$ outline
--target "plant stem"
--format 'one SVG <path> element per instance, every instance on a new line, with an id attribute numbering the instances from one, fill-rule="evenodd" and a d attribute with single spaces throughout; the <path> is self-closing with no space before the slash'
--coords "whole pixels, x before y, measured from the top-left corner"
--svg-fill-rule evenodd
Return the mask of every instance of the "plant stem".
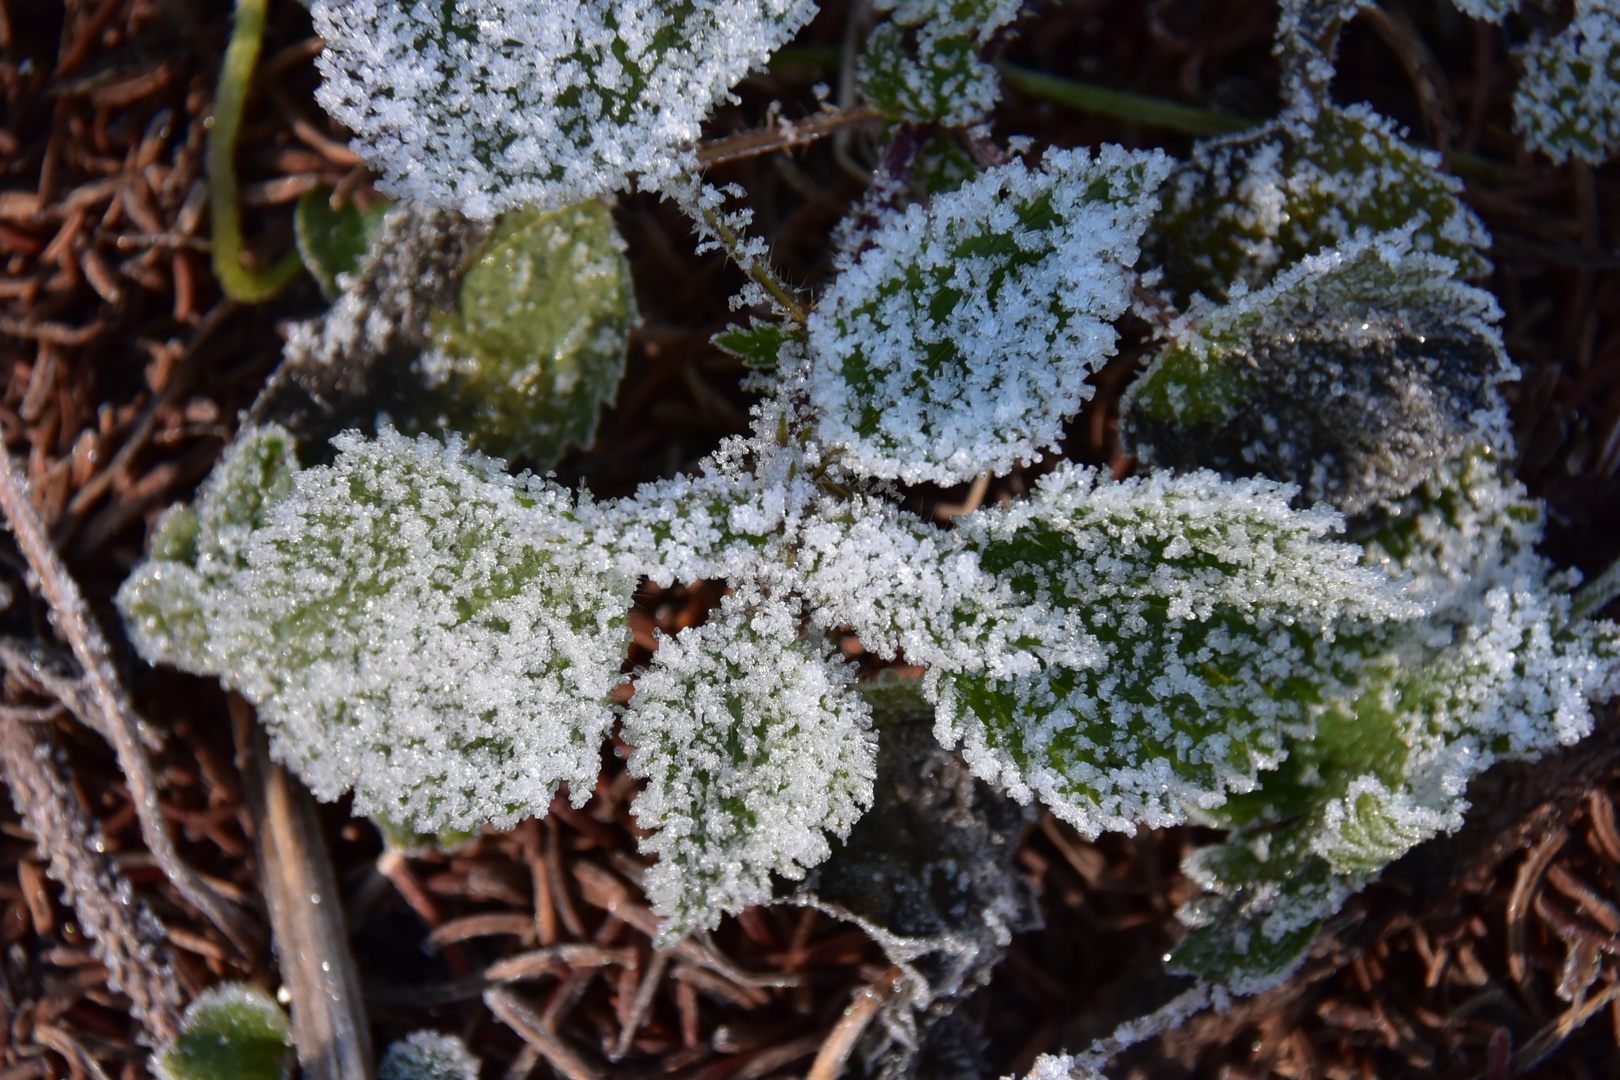
<path id="1" fill-rule="evenodd" d="M 1618 559 L 1596 577 L 1583 584 L 1574 594 L 1570 617 L 1572 622 L 1581 621 L 1601 609 L 1620 594 L 1620 559 Z"/>
<path id="2" fill-rule="evenodd" d="M 301 257 L 293 250 L 269 267 L 258 270 L 248 268 L 242 261 L 243 247 L 234 160 L 235 147 L 248 91 L 261 48 L 268 0 L 238 0 L 232 31 L 215 98 L 206 157 L 211 208 L 213 270 L 226 294 L 234 300 L 251 303 L 267 300 L 287 285 L 303 268 Z"/>
<path id="3" fill-rule="evenodd" d="M 695 147 L 699 163 L 706 167 L 812 143 L 846 128 L 882 119 L 882 114 L 871 107 L 860 106 L 818 114 L 799 121 L 783 122 L 774 127 L 751 130 L 701 143 Z"/>
<path id="4" fill-rule="evenodd" d="M 67 641 L 81 669 L 88 696 L 102 717 L 101 727 L 115 751 L 148 849 L 177 892 L 212 921 L 245 956 L 254 956 L 256 937 L 244 912 L 213 890 L 178 853 L 159 804 L 156 776 L 139 735 L 140 723 L 111 658 L 111 653 L 76 584 L 51 543 L 27 493 L 27 485 L 7 450 L 0 446 L 0 508 L 50 610 L 58 632 Z"/>
<path id="5" fill-rule="evenodd" d="M 1097 86 L 1046 74 L 1004 61 L 997 65 L 1001 75 L 1010 86 L 1027 96 L 1056 103 L 1089 114 L 1113 119 L 1140 123 L 1195 137 L 1205 137 L 1232 133 L 1256 126 L 1263 121 L 1183 105 L 1144 95 Z"/>
<path id="6" fill-rule="evenodd" d="M 700 211 L 708 225 L 714 232 L 740 269 L 770 294 L 792 320 L 802 325 L 808 322 L 809 310 L 775 275 L 770 268 L 759 260 L 743 254 L 741 240 L 735 232 L 711 209 L 704 207 Z"/>

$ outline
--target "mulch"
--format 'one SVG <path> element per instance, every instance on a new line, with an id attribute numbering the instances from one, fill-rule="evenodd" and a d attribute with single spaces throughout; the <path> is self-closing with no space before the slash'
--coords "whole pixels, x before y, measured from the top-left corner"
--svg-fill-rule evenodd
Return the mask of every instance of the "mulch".
<path id="1" fill-rule="evenodd" d="M 211 273 L 203 150 L 230 6 L 202 0 L 0 0 L 0 438 L 25 466 L 36 507 L 110 633 L 119 631 L 109 600 L 164 507 L 187 496 L 210 468 L 278 358 L 284 326 L 325 306 L 307 277 L 261 306 L 225 300 Z M 858 989 L 882 978 L 888 962 L 865 934 L 818 912 L 784 906 L 752 909 L 671 956 L 653 952 L 623 756 L 611 749 L 591 801 L 444 853 L 386 853 L 374 828 L 337 805 L 322 810 L 378 1046 L 422 1026 L 461 1034 L 485 1060 L 485 1076 L 650 1077 L 708 1080 L 801 1076 Z M 1620 1073 L 1620 739 L 1610 716 L 1591 741 L 1535 767 L 1509 766 L 1480 780 L 1466 830 L 1417 849 L 1350 905 L 1293 981 L 1128 1053 L 1117 1076 L 1348 1077 L 1602 1076 Z M 1512 43 L 1529 28 L 1474 25 L 1441 3 L 1413 0 L 1347 32 L 1336 95 L 1370 102 L 1427 142 L 1485 159 L 1491 169 L 1466 183 L 1466 198 L 1490 227 L 1505 339 L 1524 376 L 1512 393 L 1522 478 L 1549 503 L 1548 554 L 1591 572 L 1620 555 L 1620 171 L 1529 158 L 1511 133 Z M 983 1026 L 988 1075 L 1022 1074 L 1041 1052 L 1076 1049 L 1163 1000 L 1158 961 L 1175 939 L 1174 909 L 1192 887 L 1178 867 L 1194 836 L 1178 829 L 1085 841 L 1048 815 L 1030 822 L 1016 861 L 1037 897 L 1046 928 L 1016 936 L 989 986 L 962 1006 Z M 565 460 L 558 476 L 608 496 L 690 466 L 748 419 L 739 363 L 709 346 L 740 280 L 719 255 L 694 256 L 686 221 L 655 199 L 627 197 L 620 208 L 645 323 L 634 339 L 626 380 L 594 446 Z M 1270 5 L 1259 0 L 1078 0 L 1039 7 L 1006 45 L 1009 59 L 1042 71 L 1247 116 L 1275 107 Z M 144 1075 L 145 1048 L 16 813 L 0 808 L 0 1080 Z M 314 101 L 316 40 L 298 3 L 276 0 L 238 154 L 249 256 L 267 265 L 292 245 L 291 203 L 320 183 L 365 201 L 372 181 Z M 225 696 L 209 683 L 145 666 L 120 644 L 141 713 L 168 737 L 157 762 L 166 813 L 187 858 L 225 894 L 255 903 L 254 849 Z M 90 730 L 62 714 L 45 722 L 75 791 L 138 894 L 164 920 L 181 988 L 190 997 L 222 979 L 279 986 L 268 957 L 245 958 L 170 888 L 145 849 L 113 754 Z M 811 289 L 828 274 L 827 235 L 861 187 L 828 144 L 723 165 L 716 178 L 742 185 L 783 274 Z M 758 125 L 774 101 L 791 117 L 816 110 L 815 84 L 836 84 L 844 5 L 829 2 L 790 61 L 749 79 L 711 124 L 716 136 Z M 1109 141 L 1186 152 L 1187 140 L 1008 94 L 995 128 L 1069 146 Z M 1070 427 L 1069 456 L 1121 470 L 1113 405 L 1145 349 L 1146 328 L 1127 326 L 1119 358 L 1096 376 L 1099 394 Z M 632 622 L 641 659 L 653 637 L 701 621 L 719 590 L 706 584 L 640 593 Z M 0 543 L 0 573 L 15 595 L 0 632 L 60 652 L 14 548 Z M 489 1013 L 482 991 L 507 985 L 530 1020 L 528 1039 Z M 0 696 L 10 706 L 47 702 L 39 682 L 12 670 Z M 967 496 L 962 490 L 913 492 L 915 510 L 942 513 Z M 1028 479 L 1017 473 L 991 487 L 989 499 L 1016 492 Z"/>

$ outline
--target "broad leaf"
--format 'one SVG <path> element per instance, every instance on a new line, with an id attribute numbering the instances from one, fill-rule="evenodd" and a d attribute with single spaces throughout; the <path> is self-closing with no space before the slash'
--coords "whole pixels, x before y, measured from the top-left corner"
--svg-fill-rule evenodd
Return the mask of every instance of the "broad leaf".
<path id="1" fill-rule="evenodd" d="M 473 449 L 541 469 L 550 469 L 569 447 L 588 446 L 595 436 L 601 407 L 612 404 L 623 376 L 629 331 L 639 321 L 624 244 L 605 205 L 589 201 L 557 211 L 515 210 L 500 216 L 491 238 L 462 279 L 456 310 L 433 320 L 432 345 L 416 365 L 427 385 L 401 418 L 402 426 L 436 435 L 461 434 Z"/>
<path id="2" fill-rule="evenodd" d="M 553 0 L 462 0 L 456 3 L 410 3 L 405 0 L 316 0 L 312 9 L 316 30 L 327 44 L 317 62 L 325 79 L 317 95 L 325 109 L 357 135 L 356 145 L 391 193 L 485 218 L 525 204 L 551 210 L 626 187 L 634 173 L 653 186 L 679 168 L 678 149 L 699 137 L 701 122 L 749 70 L 760 66 L 816 12 L 811 0 L 709 0 L 671 5 L 647 0 L 560 2 Z"/>
<path id="3" fill-rule="evenodd" d="M 1129 266 L 1137 260 L 1137 239 L 1155 205 L 1153 192 L 1168 167 L 1164 156 L 1104 147 L 1094 159 L 1084 151 L 1050 151 L 1036 172 L 1018 161 L 990 170 L 958 189 L 888 216 L 863 249 L 849 258 L 810 321 L 810 402 L 818 410 L 817 433 L 857 475 L 954 484 L 986 470 L 1004 474 L 1019 460 L 1036 459 L 1060 439 L 1063 424 L 1095 390 L 1084 380 L 1113 353 L 1116 336 L 1111 324 L 1129 304 Z"/>
<path id="4" fill-rule="evenodd" d="M 332 187 L 321 184 L 301 196 L 295 207 L 294 224 L 297 247 L 306 268 L 316 279 L 326 297 L 331 301 L 342 291 L 337 275 L 357 273 L 364 257 L 381 232 L 382 221 L 391 203 L 380 199 L 363 212 L 352 200 L 339 209 L 333 209 L 330 202 Z"/>
<path id="5" fill-rule="evenodd" d="M 187 1007 L 178 1037 L 155 1052 L 151 1063 L 158 1080 L 287 1080 L 293 1063 L 292 1038 L 284 1011 L 261 990 L 241 984 L 225 984 L 205 991 Z"/>

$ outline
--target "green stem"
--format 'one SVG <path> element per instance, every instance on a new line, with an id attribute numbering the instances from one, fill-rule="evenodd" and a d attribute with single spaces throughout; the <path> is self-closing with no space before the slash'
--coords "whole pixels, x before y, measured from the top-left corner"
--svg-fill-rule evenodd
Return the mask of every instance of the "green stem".
<path id="1" fill-rule="evenodd" d="M 741 257 L 741 240 L 733 230 L 729 228 L 719 216 L 708 209 L 703 209 L 703 216 L 732 256 L 733 261 L 751 278 L 771 295 L 791 319 L 802 326 L 808 321 L 809 311 L 800 300 L 759 259 Z"/>
<path id="2" fill-rule="evenodd" d="M 256 270 L 244 265 L 234 155 L 249 85 L 259 56 L 265 24 L 267 0 L 238 0 L 232 31 L 216 94 L 207 150 L 207 165 L 212 225 L 213 270 L 226 294 L 234 300 L 249 303 L 264 301 L 277 293 L 300 272 L 303 263 L 295 250 L 265 269 Z"/>
<path id="3" fill-rule="evenodd" d="M 1571 622 L 1579 622 L 1601 609 L 1620 594 L 1620 560 L 1615 561 L 1599 575 L 1582 585 L 1574 594 L 1571 610 Z"/>
<path id="4" fill-rule="evenodd" d="M 1206 137 L 1232 133 L 1254 127 L 1263 121 L 1183 105 L 1144 95 L 1097 86 L 1046 74 L 1004 61 L 997 65 L 1001 75 L 1010 86 L 1029 97 L 1050 101 L 1086 113 L 1117 120 L 1135 122 L 1195 137 Z"/>
<path id="5" fill-rule="evenodd" d="M 1139 123 L 1194 137 L 1207 137 L 1235 133 L 1257 126 L 1266 121 L 1182 105 L 1145 95 L 1101 87 L 1043 73 L 1004 61 L 997 68 L 1008 84 L 1026 96 L 1059 104 L 1080 112 L 1122 121 Z M 1447 159 L 1450 171 L 1457 175 L 1493 186 L 1499 182 L 1501 165 L 1489 159 L 1466 151 L 1452 151 Z"/>

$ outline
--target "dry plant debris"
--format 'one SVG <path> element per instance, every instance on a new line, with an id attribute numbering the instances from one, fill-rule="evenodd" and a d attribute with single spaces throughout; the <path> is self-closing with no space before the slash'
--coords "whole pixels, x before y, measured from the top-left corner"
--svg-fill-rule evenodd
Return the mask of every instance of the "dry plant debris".
<path id="1" fill-rule="evenodd" d="M 309 281 L 255 308 L 224 301 L 209 268 L 203 125 L 229 27 L 228 5 L 174 0 L 0 2 L 0 435 L 25 476 L 34 508 L 100 620 L 156 513 L 204 476 L 279 355 L 278 321 L 313 314 L 322 302 Z M 834 1048 L 890 971 L 867 936 L 808 909 L 753 908 L 709 938 L 654 952 L 623 764 L 609 758 L 590 802 L 440 854 L 384 850 L 370 825 L 322 810 L 377 1046 L 424 1025 L 459 1034 L 485 1058 L 485 1075 L 753 1080 L 832 1073 Z M 1620 1060 L 1620 839 L 1615 741 L 1598 736 L 1585 752 L 1604 756 L 1558 795 L 1493 822 L 1513 843 L 1434 895 L 1399 874 L 1367 895 L 1294 983 L 1225 1017 L 1208 1017 L 1128 1058 L 1120 1075 L 1268 1077 L 1606 1075 Z M 1347 35 L 1336 94 L 1397 117 L 1468 170 L 1468 201 L 1490 226 L 1508 347 L 1525 376 L 1514 392 L 1523 477 L 1552 505 L 1551 552 L 1590 571 L 1614 558 L 1620 538 L 1620 172 L 1530 158 L 1511 132 L 1511 51 L 1503 29 L 1451 18 L 1444 5 L 1410 0 Z M 1029 828 L 1018 860 L 1039 893 L 1047 929 L 1017 936 L 990 989 L 968 1006 L 985 1023 L 989 1074 L 1021 1073 L 1039 1052 L 1077 1046 L 1155 1002 L 1154 964 L 1173 939 L 1185 829 L 1087 843 L 1048 816 Z M 180 1001 L 226 978 L 274 989 L 281 981 L 269 955 L 246 956 L 170 883 L 147 848 L 118 758 L 93 728 L 70 652 L 25 586 L 25 559 L 0 543 L 0 571 L 15 599 L 6 611 L 0 741 L 18 790 L 28 746 L 47 745 L 58 816 L 100 836 L 109 881 L 122 880 L 161 923 Z M 737 282 L 720 258 L 685 255 L 684 222 L 654 201 L 634 197 L 620 207 L 645 314 L 617 407 L 605 416 L 596 446 L 563 462 L 560 477 L 611 495 L 687 465 L 746 420 L 737 362 L 709 346 Z M 94 914 L 64 897 L 49 874 L 45 816 L 0 808 L 0 1079 L 143 1075 L 143 1025 L 86 934 Z M 1263 115 L 1276 92 L 1268 52 L 1271 10 L 1262 0 L 1080 0 L 1043 9 L 1011 44 L 1007 58 L 1032 69 L 1236 115 Z M 227 701 L 199 681 L 137 670 L 116 641 L 114 655 L 152 732 L 158 807 L 207 888 L 241 906 L 261 906 L 253 818 L 233 756 Z M 370 178 L 313 100 L 316 39 L 297 4 L 276 0 L 237 155 L 249 256 L 267 266 L 291 246 L 291 203 L 322 183 L 348 199 L 370 199 Z M 713 144 L 718 174 L 746 188 L 777 264 L 798 284 L 826 272 L 825 235 L 860 189 L 840 148 L 866 134 L 852 115 L 838 136 L 801 151 L 757 153 L 748 141 Z M 835 82 L 845 10 L 830 3 L 791 62 L 750 78 L 710 127 L 718 138 L 756 127 L 772 101 L 812 113 L 814 83 Z M 1176 137 L 1008 93 L 1007 126 L 1070 146 L 1107 140 L 1185 150 Z M 1127 471 L 1117 451 L 1115 405 L 1146 340 L 1140 328 L 1095 380 L 1099 392 L 1069 430 L 1070 456 Z M 641 593 L 631 621 L 643 661 L 653 634 L 698 623 L 721 594 L 714 584 Z M 918 508 L 945 517 L 1025 488 L 1034 477 L 1020 473 L 920 496 Z M 146 1030 L 161 1033 L 170 1003 L 144 1002 Z M 1443 861 L 1448 841 L 1413 854 Z"/>

